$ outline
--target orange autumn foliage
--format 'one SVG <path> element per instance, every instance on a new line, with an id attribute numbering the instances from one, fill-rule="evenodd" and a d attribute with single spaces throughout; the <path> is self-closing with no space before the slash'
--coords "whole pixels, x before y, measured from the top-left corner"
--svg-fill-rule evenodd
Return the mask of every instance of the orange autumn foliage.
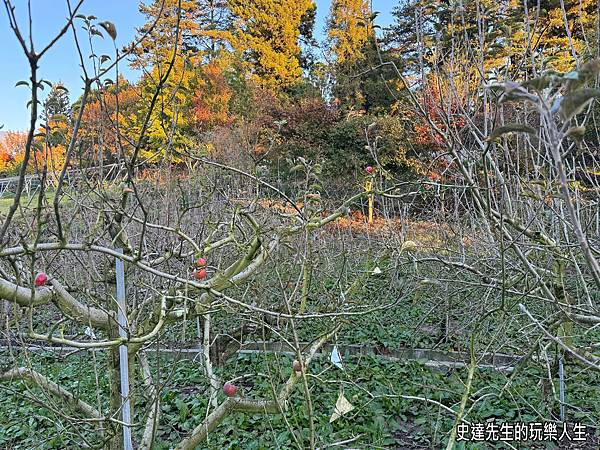
<path id="1" fill-rule="evenodd" d="M 16 174 L 17 170 L 23 159 L 24 152 L 27 139 L 27 134 L 23 132 L 16 132 L 10 131 L 3 134 L 0 138 L 0 175 L 5 176 L 10 176 Z"/>
<path id="2" fill-rule="evenodd" d="M 446 89 L 434 80 L 428 83 L 421 94 L 423 108 L 436 126 L 444 132 L 449 126 L 457 130 L 465 126 L 465 119 L 459 114 L 460 108 L 456 102 L 455 97 Z M 426 145 L 433 146 L 440 149 L 444 147 L 444 143 L 442 137 L 428 124 L 420 124 L 415 127 L 417 136 L 416 143 L 420 145 Z M 453 123 L 446 123 L 449 119 Z"/>
<path id="3" fill-rule="evenodd" d="M 61 171 L 65 163 L 66 152 L 72 137 L 72 127 L 69 119 L 65 116 L 58 114 L 49 119 L 45 126 L 39 129 L 34 141 L 32 157 L 29 164 L 32 172 L 38 172 L 45 170 L 52 172 Z"/>
<path id="4" fill-rule="evenodd" d="M 110 159 L 111 156 L 119 153 L 120 145 L 128 145 L 128 138 L 134 138 L 136 131 L 139 127 L 138 114 L 141 99 L 137 89 L 123 80 L 118 87 L 112 86 L 102 92 L 96 92 L 94 97 L 86 106 L 83 115 L 80 136 L 92 160 L 97 164 L 101 153 L 106 158 Z"/>
<path id="5" fill-rule="evenodd" d="M 212 61 L 203 67 L 198 81 L 198 85 L 193 102 L 194 119 L 198 128 L 203 129 L 230 124 L 233 119 L 229 112 L 229 103 L 233 95 L 233 91 L 228 84 L 224 74 L 224 68 L 216 61 Z"/>
<path id="6" fill-rule="evenodd" d="M 26 173 L 36 173 L 45 170 L 52 172 L 60 171 L 64 165 L 66 152 L 71 132 L 68 121 L 50 119 L 48 126 L 38 129 L 31 148 L 30 156 Z M 27 132 L 6 132 L 0 140 L 0 176 L 16 176 L 25 157 L 25 150 L 27 139 Z"/>
<path id="7" fill-rule="evenodd" d="M 404 235 L 405 239 L 416 243 L 420 253 L 434 253 L 460 242 L 467 247 L 472 244 L 472 239 L 468 236 L 462 237 L 456 236 L 455 232 L 447 224 L 424 220 L 404 220 L 400 218 L 386 218 L 375 216 L 374 222 L 369 225 L 367 216 L 360 211 L 354 210 L 347 216 L 341 217 L 327 225 L 324 229 L 337 230 L 350 230 L 354 233 L 364 234 L 381 237 Z"/>
<path id="8" fill-rule="evenodd" d="M 422 122 L 415 125 L 415 144 L 429 149 L 433 158 L 424 174 L 430 181 L 441 182 L 444 177 L 453 177 L 449 171 L 453 165 L 447 157 L 443 156 L 445 152 L 445 145 L 443 137 L 436 129 L 447 135 L 460 134 L 466 123 L 463 113 L 465 109 L 466 99 L 465 88 L 467 81 L 456 81 L 451 85 L 447 80 L 443 80 L 435 74 L 431 74 L 427 77 L 427 81 L 420 93 L 421 105 L 435 127 L 426 122 Z"/>

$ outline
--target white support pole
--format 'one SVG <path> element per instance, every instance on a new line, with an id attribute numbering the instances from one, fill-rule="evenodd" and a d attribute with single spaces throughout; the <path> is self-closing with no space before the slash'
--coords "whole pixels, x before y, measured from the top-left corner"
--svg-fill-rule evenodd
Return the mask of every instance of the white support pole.
<path id="1" fill-rule="evenodd" d="M 565 411 L 564 396 L 565 392 L 564 379 L 564 367 L 562 355 L 559 359 L 559 391 L 560 413 L 560 418 L 561 422 L 565 422 Z"/>
<path id="2" fill-rule="evenodd" d="M 119 345 L 120 373 L 120 382 L 122 402 L 123 440 L 123 446 L 124 450 L 133 450 L 131 432 L 131 413 L 129 393 L 129 379 L 128 350 L 126 345 Z M 127 328 L 126 311 L 125 281 L 124 266 L 123 262 L 120 258 L 116 258 L 116 276 L 117 292 L 118 312 L 119 336 L 127 338 L 126 326 Z M 118 248 L 117 252 L 122 254 L 122 249 Z"/>

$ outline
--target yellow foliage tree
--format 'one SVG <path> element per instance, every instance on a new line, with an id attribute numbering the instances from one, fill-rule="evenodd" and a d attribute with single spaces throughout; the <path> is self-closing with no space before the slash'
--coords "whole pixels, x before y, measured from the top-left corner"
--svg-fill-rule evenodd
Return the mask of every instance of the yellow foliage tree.
<path id="1" fill-rule="evenodd" d="M 193 117 L 190 113 L 192 106 L 193 96 L 198 84 L 198 70 L 206 50 L 196 47 L 197 40 L 201 33 L 201 21 L 204 13 L 199 2 L 195 0 L 163 0 L 153 0 L 150 4 L 140 3 L 140 11 L 147 17 L 147 23 L 137 31 L 139 36 L 149 34 L 141 46 L 136 50 L 138 58 L 133 62 L 132 67 L 144 67 L 146 71 L 139 84 L 141 97 L 138 112 L 134 119 L 139 122 L 131 128 L 141 132 L 142 128 L 145 132 L 142 142 L 138 156 L 148 162 L 156 162 L 166 158 L 177 163 L 181 158 L 181 152 L 193 145 L 191 137 L 192 133 Z"/>
<path id="2" fill-rule="evenodd" d="M 198 22 L 200 13 L 197 1 L 193 0 L 154 0 L 151 4 L 147 5 L 143 2 L 140 3 L 139 10 L 147 19 L 146 24 L 138 29 L 138 35 L 146 37 L 134 50 L 137 57 L 132 63 L 132 67 L 136 68 L 149 67 L 157 67 L 164 70 L 173 57 L 173 51 L 177 47 L 179 55 L 183 54 L 187 44 L 200 32 Z"/>
<path id="3" fill-rule="evenodd" d="M 364 50 L 369 40 L 373 35 L 370 2 L 369 0 L 334 0 L 331 5 L 330 14 L 328 23 L 327 36 L 331 43 L 331 49 L 337 63 L 357 61 L 364 58 Z"/>
<path id="4" fill-rule="evenodd" d="M 39 130 L 39 135 L 34 139 L 33 150 L 33 158 L 29 161 L 28 172 L 39 172 L 46 170 L 49 172 L 57 172 L 62 170 L 65 160 L 66 152 L 72 133 L 71 125 L 67 117 L 62 115 L 55 115 L 48 119 L 44 127 Z"/>
<path id="5" fill-rule="evenodd" d="M 229 6 L 234 18 L 234 24 L 230 36 L 230 41 L 234 49 L 242 55 L 250 65 L 254 78 L 262 85 L 273 88 L 291 86 L 298 81 L 302 73 L 300 58 L 301 51 L 299 41 L 303 22 L 312 16 L 316 7 L 313 0 L 258 0 L 251 2 L 244 0 L 229 0 Z"/>
<path id="6" fill-rule="evenodd" d="M 513 55 L 530 54 L 537 62 L 539 70 L 552 69 L 561 72 L 567 72 L 573 70 L 581 59 L 591 56 L 593 52 L 590 43 L 594 41 L 595 26 L 598 20 L 596 0 L 564 0 L 564 9 L 560 2 L 541 1 L 539 5 L 535 2 L 529 2 L 528 14 L 529 26 L 526 25 L 523 2 L 510 0 L 513 22 L 517 24 L 516 28 L 507 30 L 507 34 L 510 45 L 510 50 Z"/>
<path id="7" fill-rule="evenodd" d="M 162 68 L 158 65 L 153 66 L 152 70 L 140 81 L 142 98 L 139 113 L 139 119 L 144 122 L 149 112 L 150 116 L 144 140 L 146 144 L 141 149 L 141 157 L 149 162 L 157 162 L 165 158 L 175 162 L 181 162 L 181 153 L 188 150 L 194 145 L 193 137 L 193 118 L 190 112 L 192 108 L 194 95 L 198 85 L 198 71 L 194 61 L 184 57 L 176 57 L 173 63 L 172 69 L 166 78 Z M 164 78 L 162 89 L 157 94 L 157 86 Z M 139 122 L 138 129 L 142 128 Z"/>
<path id="8" fill-rule="evenodd" d="M 444 0 L 411 0 L 393 10 L 396 21 L 389 36 L 390 40 L 416 70 L 422 69 L 416 62 L 430 68 L 447 63 L 448 59 L 461 53 L 479 61 L 486 76 L 492 73 L 497 76 L 518 79 L 551 69 L 561 72 L 567 72 L 574 69 L 577 63 L 594 55 L 596 43 L 597 0 L 500 0 L 481 0 L 477 2 L 462 2 L 451 7 Z"/>

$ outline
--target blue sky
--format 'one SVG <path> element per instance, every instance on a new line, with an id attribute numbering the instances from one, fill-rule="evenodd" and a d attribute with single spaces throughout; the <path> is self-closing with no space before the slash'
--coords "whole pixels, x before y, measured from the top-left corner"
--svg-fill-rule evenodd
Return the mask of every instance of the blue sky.
<path id="1" fill-rule="evenodd" d="M 27 60 L 11 30 L 5 9 L 1 7 L 0 12 L 0 61 L 3 66 L 0 71 L 0 125 L 4 125 L 2 131 L 11 130 L 25 130 L 28 125 L 28 111 L 26 104 L 29 99 L 27 87 L 14 87 L 17 82 L 28 77 L 29 72 Z M 49 51 L 40 62 L 39 76 L 53 83 L 62 81 L 70 91 L 71 102 L 81 94 L 81 83 L 79 63 L 71 33 L 61 39 L 56 46 Z M 118 32 L 117 45 L 120 49 L 132 40 L 135 34 L 135 28 L 143 24 L 144 18 L 138 11 L 138 0 L 86 0 L 83 4 L 81 12 L 86 15 L 96 15 L 99 21 L 108 20 L 115 24 Z M 32 0 L 33 30 L 34 43 L 38 51 L 61 28 L 68 11 L 64 0 Z M 380 25 L 387 25 L 391 20 L 390 11 L 398 2 L 394 0 L 373 0 L 373 9 L 381 13 L 378 19 Z M 318 8 L 317 36 L 321 35 L 330 4 L 330 0 L 317 0 Z M 28 36 L 25 0 L 15 0 L 16 10 L 22 31 Z M 94 44 L 96 54 L 114 54 L 112 42 L 108 39 L 97 39 Z M 125 76 L 135 79 L 136 75 L 123 64 L 120 69 Z"/>

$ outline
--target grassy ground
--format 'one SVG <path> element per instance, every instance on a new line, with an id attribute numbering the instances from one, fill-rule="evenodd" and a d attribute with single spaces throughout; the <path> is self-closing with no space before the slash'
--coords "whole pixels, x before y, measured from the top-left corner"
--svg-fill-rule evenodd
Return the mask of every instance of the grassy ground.
<path id="1" fill-rule="evenodd" d="M 22 208 L 27 209 L 34 209 L 37 205 L 39 194 L 37 193 L 32 196 L 24 195 L 21 197 L 20 204 Z M 9 209 L 14 202 L 14 197 L 4 197 L 0 198 L 0 214 L 4 215 L 8 213 Z M 55 193 L 54 191 L 48 191 L 45 193 L 45 197 L 48 203 L 52 203 L 54 199 Z"/>

